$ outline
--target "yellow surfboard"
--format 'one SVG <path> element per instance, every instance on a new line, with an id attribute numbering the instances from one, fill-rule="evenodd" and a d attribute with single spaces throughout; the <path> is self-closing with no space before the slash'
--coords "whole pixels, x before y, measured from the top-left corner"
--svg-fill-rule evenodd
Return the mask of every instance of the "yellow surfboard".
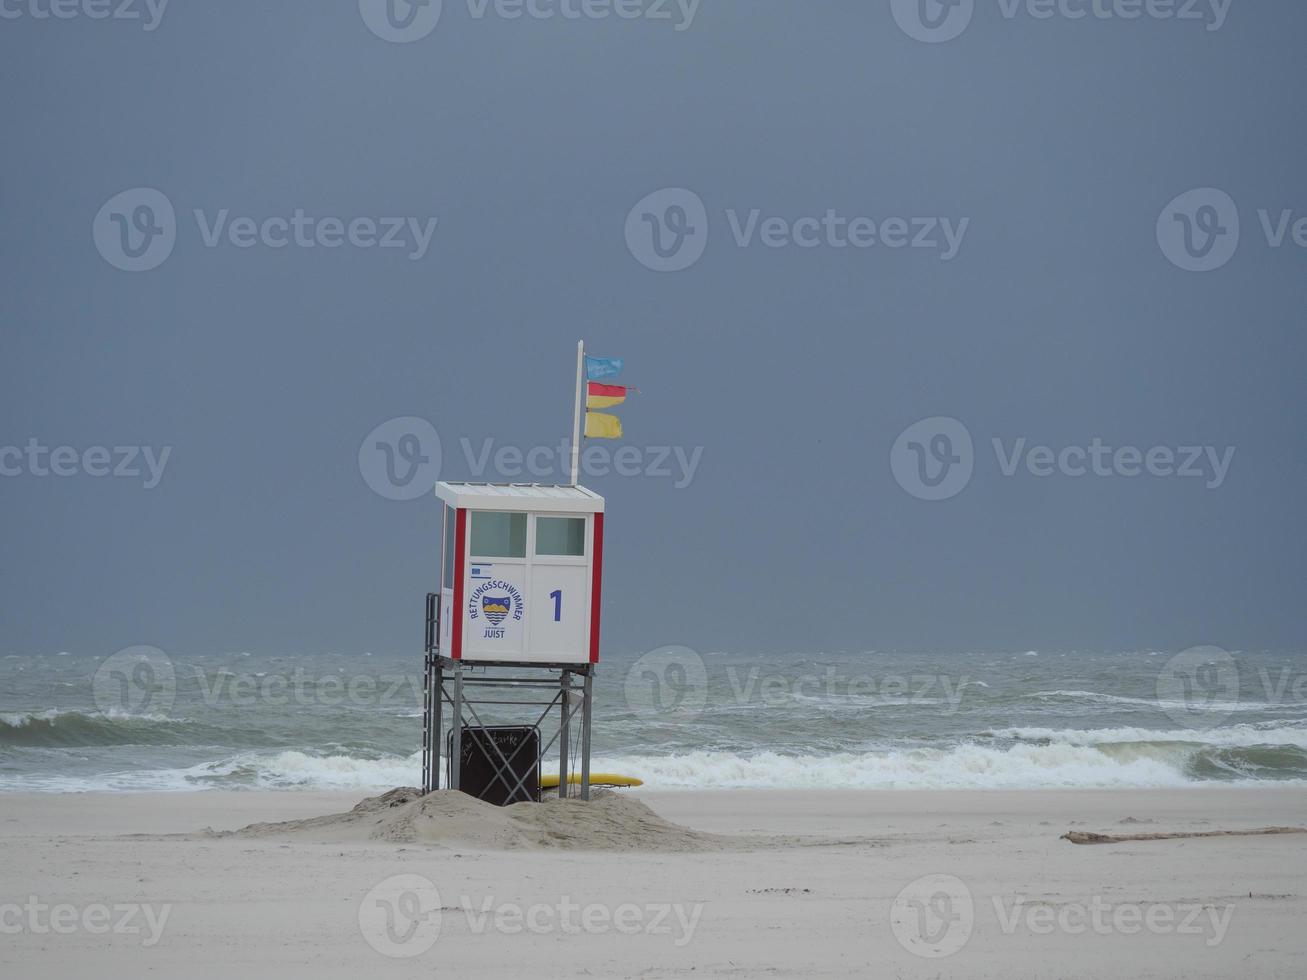
<path id="1" fill-rule="evenodd" d="M 643 785 L 643 781 L 639 778 L 609 773 L 591 773 L 590 782 L 591 786 L 636 787 Z M 541 789 L 556 789 L 559 785 L 559 776 L 555 774 L 541 775 L 540 784 Z M 568 785 L 579 785 L 581 781 L 581 776 L 578 772 L 569 773 Z"/>

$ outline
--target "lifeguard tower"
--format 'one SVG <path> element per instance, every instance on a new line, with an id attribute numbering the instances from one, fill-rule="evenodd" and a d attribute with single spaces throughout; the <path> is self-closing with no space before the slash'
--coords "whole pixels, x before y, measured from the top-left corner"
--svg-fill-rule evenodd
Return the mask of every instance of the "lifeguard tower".
<path id="1" fill-rule="evenodd" d="M 574 717 L 580 713 L 579 750 L 581 799 L 589 798 L 593 678 L 599 654 L 604 498 L 579 485 L 517 485 L 440 482 L 434 491 L 444 505 L 439 590 L 427 595 L 423 754 L 423 792 L 440 789 L 442 749 L 448 752 L 447 784 L 504 804 L 538 798 L 539 765 L 557 742 L 560 797 L 569 795 L 569 738 Z M 485 724 L 477 708 L 494 705 L 498 715 L 544 708 L 527 728 L 499 729 Z"/>

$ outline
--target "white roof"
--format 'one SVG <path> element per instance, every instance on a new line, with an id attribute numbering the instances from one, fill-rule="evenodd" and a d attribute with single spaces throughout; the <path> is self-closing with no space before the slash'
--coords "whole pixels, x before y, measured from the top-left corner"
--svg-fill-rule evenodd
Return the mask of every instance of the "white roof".
<path id="1" fill-rule="evenodd" d="M 495 511 L 601 513 L 604 511 L 604 498 L 585 487 L 566 485 L 460 483 L 442 481 L 436 484 L 435 495 L 451 507 Z"/>

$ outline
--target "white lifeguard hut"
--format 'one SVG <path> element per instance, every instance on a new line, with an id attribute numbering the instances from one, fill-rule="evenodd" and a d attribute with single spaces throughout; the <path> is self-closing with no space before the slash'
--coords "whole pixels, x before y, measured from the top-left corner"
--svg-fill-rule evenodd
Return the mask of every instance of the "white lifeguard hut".
<path id="1" fill-rule="evenodd" d="M 556 740 L 559 746 L 559 796 L 569 795 L 569 727 L 579 709 L 580 796 L 589 796 L 591 707 L 594 671 L 599 655 L 604 519 L 604 498 L 580 485 L 498 484 L 440 482 L 434 491 L 444 505 L 439 590 L 427 596 L 423 774 L 424 792 L 440 788 L 444 708 L 450 706 L 448 787 L 460 790 L 469 759 L 481 767 L 481 776 L 494 782 L 495 797 L 507 803 L 536 797 L 524 789 L 539 782 L 538 764 Z M 558 706 L 558 730 L 545 746 L 540 731 L 533 750 L 515 741 L 501 745 L 476 711 L 479 705 L 532 705 L 545 708 L 532 727 L 538 729 Z M 552 689 L 550 701 L 522 699 L 533 690 Z M 463 732 L 475 726 L 478 738 L 465 741 Z M 493 698 L 477 696 L 487 688 L 497 689 Z M 513 700 L 502 699 L 511 688 Z"/>
<path id="2" fill-rule="evenodd" d="M 452 660 L 502 664 L 586 664 L 598 662 L 604 498 L 581 486 L 471 484 L 440 482 L 435 493 L 444 503 L 441 589 L 440 648 Z"/>

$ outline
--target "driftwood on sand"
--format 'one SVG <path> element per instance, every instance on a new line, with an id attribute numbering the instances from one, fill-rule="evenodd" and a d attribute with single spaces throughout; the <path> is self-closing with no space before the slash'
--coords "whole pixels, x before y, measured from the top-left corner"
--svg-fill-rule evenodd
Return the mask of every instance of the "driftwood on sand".
<path id="1" fill-rule="evenodd" d="M 1113 835 L 1076 831 L 1069 831 L 1060 838 L 1075 844 L 1103 844 L 1134 841 L 1145 841 L 1216 837 L 1274 835 L 1307 833 L 1307 828 L 1287 827 L 1271 827 L 1248 830 L 1228 830 L 1193 832 L 1152 833 Z"/>

